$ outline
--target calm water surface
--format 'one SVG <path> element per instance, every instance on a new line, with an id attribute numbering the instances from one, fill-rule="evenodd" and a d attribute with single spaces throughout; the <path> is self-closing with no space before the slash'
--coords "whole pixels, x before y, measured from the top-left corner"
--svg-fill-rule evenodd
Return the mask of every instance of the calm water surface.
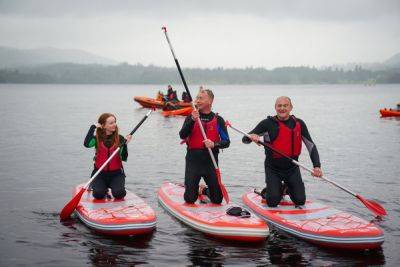
<path id="1" fill-rule="evenodd" d="M 185 118 L 165 118 L 159 113 L 154 113 L 137 133 L 129 146 L 130 155 L 125 167 L 127 175 L 127 188 L 141 196 L 156 210 L 158 218 L 157 230 L 153 234 L 139 238 L 114 239 L 95 234 L 75 219 L 60 224 L 58 217 L 60 210 L 71 197 L 71 190 L 76 184 L 87 181 L 91 172 L 93 150 L 84 148 L 82 144 L 88 128 L 102 111 L 116 113 L 121 132 L 127 134 L 146 112 L 133 102 L 133 95 L 153 96 L 160 87 L 151 85 L 0 85 L 1 138 L 0 143 L 0 266 L 79 266 L 130 265 L 169 266 L 202 265 L 277 265 L 352 266 L 377 265 L 398 266 L 400 262 L 399 190 L 400 168 L 400 120 L 379 118 L 378 108 L 394 106 L 400 99 L 400 85 L 379 85 L 372 87 L 356 85 L 244 86 L 213 86 L 216 97 L 213 109 L 236 126 L 248 131 L 269 114 L 274 114 L 273 103 L 278 95 L 290 95 L 294 104 L 293 113 L 306 122 L 320 153 L 323 169 L 328 177 L 360 193 L 365 197 L 377 200 L 387 209 L 389 217 L 376 223 L 385 230 L 386 240 L 381 250 L 356 253 L 326 250 L 283 234 L 273 229 L 267 241 L 256 245 L 233 244 L 211 239 L 181 224 L 167 214 L 157 203 L 156 191 L 164 180 L 183 181 L 185 147 L 179 144 L 178 132 Z M 241 144 L 239 135 L 230 131 L 232 145 L 220 155 L 222 176 L 232 199 L 240 203 L 241 194 L 255 187 L 261 188 L 264 182 L 263 151 L 259 146 Z M 329 204 L 371 221 L 373 217 L 366 208 L 351 196 L 330 185 L 303 173 L 308 198 Z M 300 162 L 311 165 L 307 152 L 303 153 Z M 182 88 L 177 86 L 180 94 Z"/>

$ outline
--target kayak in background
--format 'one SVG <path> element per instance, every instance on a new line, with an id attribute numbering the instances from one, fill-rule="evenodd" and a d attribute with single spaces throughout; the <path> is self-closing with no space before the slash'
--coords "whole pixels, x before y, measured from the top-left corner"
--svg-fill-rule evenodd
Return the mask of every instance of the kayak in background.
<path id="1" fill-rule="evenodd" d="M 111 197 L 107 197 L 102 200 L 95 199 L 92 195 L 92 191 L 86 190 L 83 195 L 80 202 L 77 207 L 75 212 L 84 224 L 95 231 L 106 235 L 117 236 L 130 236 L 150 233 L 156 228 L 156 216 L 154 210 L 139 197 L 133 193 L 127 190 L 126 196 L 121 200 L 117 200 Z M 83 185 L 76 186 L 74 195 L 79 192 Z"/>
<path id="2" fill-rule="evenodd" d="M 166 106 L 166 102 L 161 100 L 159 100 L 152 98 L 141 96 L 136 96 L 134 97 L 134 101 L 135 101 L 145 108 L 153 108 L 162 109 Z M 191 107 L 192 105 L 191 103 L 180 101 L 177 102 L 173 104 L 180 108 L 185 107 Z"/>
<path id="3" fill-rule="evenodd" d="M 344 249 L 362 250 L 363 249 L 374 249 L 380 247 L 384 240 L 384 234 L 382 230 L 373 223 L 369 222 L 345 212 L 336 209 L 316 202 L 307 201 L 305 205 L 297 207 L 292 203 L 286 194 L 284 198 L 277 207 L 268 207 L 265 202 L 263 203 L 260 195 L 253 192 L 249 192 L 244 194 L 242 198 L 245 204 L 253 211 L 262 218 L 280 230 L 315 244 L 326 247 Z"/>
<path id="4" fill-rule="evenodd" d="M 264 241 L 269 234 L 269 229 L 266 223 L 255 215 L 251 213 L 244 216 L 235 216 L 227 214 L 227 209 L 236 205 L 234 204 L 223 204 L 203 203 L 198 200 L 193 204 L 185 203 L 183 195 L 185 186 L 169 182 L 164 182 L 158 192 L 158 198 L 160 203 L 167 212 L 183 223 L 207 235 L 223 239 L 248 242 L 253 242 Z"/>
<path id="5" fill-rule="evenodd" d="M 400 110 L 392 109 L 388 109 L 384 108 L 386 109 L 380 109 L 380 113 L 382 117 L 400 117 Z"/>
<path id="6" fill-rule="evenodd" d="M 165 117 L 174 116 L 187 116 L 191 114 L 193 110 L 192 106 L 188 107 L 172 110 L 166 110 L 162 111 L 162 115 Z"/>
<path id="7" fill-rule="evenodd" d="M 142 107 L 147 108 L 156 108 L 161 109 L 164 107 L 164 103 L 163 101 L 151 98 L 142 96 L 135 96 L 134 98 L 134 102 L 135 101 L 141 105 Z"/>

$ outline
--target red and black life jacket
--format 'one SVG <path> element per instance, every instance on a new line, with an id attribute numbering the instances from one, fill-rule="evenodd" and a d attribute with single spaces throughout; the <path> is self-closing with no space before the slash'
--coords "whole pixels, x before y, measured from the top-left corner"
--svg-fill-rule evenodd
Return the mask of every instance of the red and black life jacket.
<path id="1" fill-rule="evenodd" d="M 203 142 L 204 141 L 198 121 L 199 120 L 196 120 L 191 133 L 187 139 L 186 140 L 189 149 L 204 149 L 206 148 Z M 208 122 L 202 122 L 203 127 L 205 132 L 208 139 L 214 142 L 218 142 L 221 141 L 218 130 L 217 113 L 212 120 Z"/>
<path id="2" fill-rule="evenodd" d="M 272 118 L 278 123 L 278 133 L 276 139 L 270 144 L 273 148 L 285 155 L 292 158 L 297 157 L 301 154 L 302 145 L 301 124 L 294 116 L 290 116 L 295 120 L 295 126 L 292 130 L 283 123 L 283 122 L 276 118 Z M 274 152 L 272 153 L 273 158 L 282 158 L 282 156 Z"/>
<path id="3" fill-rule="evenodd" d="M 105 146 L 103 142 L 99 142 L 101 143 L 97 145 L 97 147 L 95 159 L 95 168 L 98 169 L 104 164 L 111 155 L 118 147 L 119 146 L 113 146 L 109 148 Z M 113 171 L 122 169 L 122 161 L 119 153 L 117 153 L 111 160 L 103 170 L 104 171 Z"/>

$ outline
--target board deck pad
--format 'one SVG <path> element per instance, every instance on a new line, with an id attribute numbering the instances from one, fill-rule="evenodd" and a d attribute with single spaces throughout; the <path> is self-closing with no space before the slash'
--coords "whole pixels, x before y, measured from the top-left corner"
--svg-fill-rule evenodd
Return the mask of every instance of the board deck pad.
<path id="1" fill-rule="evenodd" d="M 384 240 L 384 234 L 382 230 L 373 223 L 357 217 L 348 213 L 323 204 L 311 201 L 307 201 L 305 205 L 297 207 L 292 203 L 287 194 L 277 207 L 268 207 L 264 200 L 263 202 L 261 196 L 253 192 L 243 194 L 243 202 L 254 212 L 269 223 L 273 225 L 280 230 L 318 245 L 335 248 L 352 249 L 371 249 L 380 247 Z"/>
<path id="2" fill-rule="evenodd" d="M 184 192 L 184 187 L 179 184 L 168 182 L 164 182 L 158 192 L 158 198 L 160 203 L 164 208 L 168 212 L 173 216 L 185 224 L 208 235 L 223 239 L 252 242 L 253 241 L 264 241 L 269 234 L 269 229 L 266 223 L 253 213 L 247 218 L 242 218 L 237 216 L 227 215 L 226 210 L 230 207 L 239 205 L 233 203 L 227 204 L 215 204 L 208 202 L 202 204 L 199 200 L 192 204 L 185 203 L 183 196 Z"/>
<path id="3" fill-rule="evenodd" d="M 121 200 L 117 200 L 111 197 L 100 200 L 95 199 L 92 195 L 92 191 L 87 190 L 83 195 L 75 211 L 81 221 L 90 228 L 107 235 L 125 236 L 145 234 L 153 231 L 156 226 L 156 216 L 154 210 L 141 198 L 135 194 L 127 190 L 126 196 Z M 75 188 L 75 193 L 81 189 L 83 185 L 80 185 Z"/>

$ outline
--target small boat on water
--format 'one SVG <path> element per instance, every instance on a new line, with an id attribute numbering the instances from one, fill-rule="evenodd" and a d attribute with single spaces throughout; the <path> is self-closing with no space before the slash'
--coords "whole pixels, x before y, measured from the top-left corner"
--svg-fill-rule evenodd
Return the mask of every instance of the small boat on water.
<path id="1" fill-rule="evenodd" d="M 383 108 L 385 109 L 380 109 L 380 113 L 382 117 L 400 117 L 400 110 L 393 109 L 389 109 Z"/>
<path id="2" fill-rule="evenodd" d="M 147 108 L 153 108 L 162 109 L 166 106 L 166 102 L 164 101 L 148 97 L 142 96 L 135 96 L 134 99 L 135 102 L 139 103 L 142 107 Z M 173 104 L 178 107 L 191 107 L 192 104 L 187 102 L 179 101 Z"/>
<path id="3" fill-rule="evenodd" d="M 162 115 L 165 117 L 174 116 L 186 116 L 190 115 L 193 110 L 193 109 L 190 105 L 189 107 L 185 107 L 173 110 L 166 110 L 162 111 Z"/>

